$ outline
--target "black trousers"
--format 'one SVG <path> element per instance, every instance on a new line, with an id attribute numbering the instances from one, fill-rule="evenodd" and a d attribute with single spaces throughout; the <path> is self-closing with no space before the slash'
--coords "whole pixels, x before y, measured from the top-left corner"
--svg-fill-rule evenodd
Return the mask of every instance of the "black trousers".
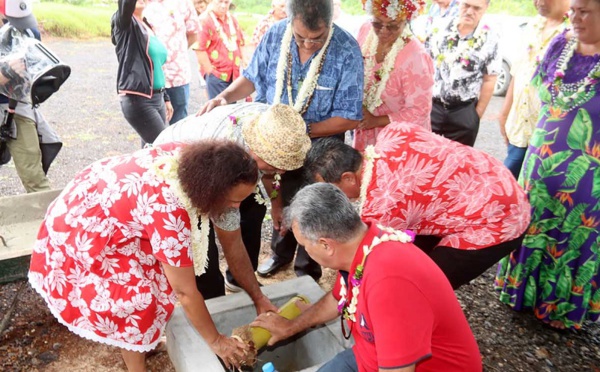
<path id="1" fill-rule="evenodd" d="M 524 238 L 524 234 L 518 238 L 489 247 L 477 250 L 464 250 L 438 245 L 441 238 L 433 236 L 418 235 L 413 243 L 426 253 L 440 268 L 445 274 L 453 288 L 456 289 L 476 278 L 501 259 L 509 254 L 520 246 Z"/>
<path id="2" fill-rule="evenodd" d="M 294 268 L 296 272 L 302 272 L 311 276 L 317 281 L 322 275 L 322 270 L 319 264 L 310 257 L 303 246 L 299 245 L 291 229 L 282 238 L 277 230 L 273 229 L 271 247 L 275 258 L 281 262 L 286 263 L 291 262 L 296 254 Z M 304 176 L 304 167 L 297 170 L 285 172 L 282 176 L 281 185 L 281 195 L 284 207 L 288 206 L 298 190 L 306 184 Z"/>
<path id="3" fill-rule="evenodd" d="M 242 239 L 251 262 L 254 272 L 257 268 L 259 255 L 261 246 L 261 229 L 266 211 L 266 207 L 256 202 L 252 193 L 241 203 L 240 208 L 241 220 L 240 222 Z M 213 225 L 211 221 L 211 230 L 209 234 L 208 258 L 209 262 L 208 267 L 203 275 L 196 277 L 197 288 L 201 292 L 205 299 L 208 299 L 220 296 L 225 295 L 224 278 L 219 267 L 219 254 Z M 227 280 L 231 282 L 234 278 L 228 269 L 226 272 Z"/>
<path id="4" fill-rule="evenodd" d="M 478 132 L 480 123 L 480 119 L 476 111 L 477 100 L 451 105 L 447 105 L 434 98 L 431 115 L 431 121 L 432 131 L 447 138 L 468 146 L 473 146 L 475 142 Z"/>

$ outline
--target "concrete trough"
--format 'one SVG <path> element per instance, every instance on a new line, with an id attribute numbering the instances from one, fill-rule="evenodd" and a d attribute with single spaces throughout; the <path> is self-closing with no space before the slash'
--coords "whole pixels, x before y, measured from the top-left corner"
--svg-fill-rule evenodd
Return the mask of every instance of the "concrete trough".
<path id="1" fill-rule="evenodd" d="M 258 363 L 254 370 L 260 372 L 265 363 L 272 362 L 279 372 L 314 371 L 321 365 L 340 352 L 352 345 L 341 336 L 339 319 L 326 325 L 309 330 L 273 348 L 263 349 L 258 356 Z M 221 372 L 225 371 L 206 343 L 187 320 L 182 308 L 178 306 L 167 326 L 166 331 L 168 352 L 177 372 Z M 218 329 L 223 334 L 230 335 L 234 328 L 250 323 L 257 315 L 251 299 L 243 292 L 212 299 L 207 301 L 207 306 Z M 305 295 L 313 303 L 319 300 L 325 293 L 312 278 L 307 276 L 262 287 L 263 293 L 279 308 L 295 295 Z"/>

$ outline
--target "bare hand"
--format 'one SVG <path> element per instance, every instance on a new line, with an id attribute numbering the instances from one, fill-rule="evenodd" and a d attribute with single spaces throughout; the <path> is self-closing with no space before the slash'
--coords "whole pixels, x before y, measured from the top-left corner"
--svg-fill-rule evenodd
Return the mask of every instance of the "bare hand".
<path id="1" fill-rule="evenodd" d="M 291 336 L 288 330 L 291 329 L 291 321 L 273 312 L 269 312 L 259 315 L 250 325 L 250 326 L 263 328 L 269 331 L 271 335 L 271 337 L 268 342 L 268 345 L 271 346 Z"/>
<path id="2" fill-rule="evenodd" d="M 283 208 L 281 204 L 277 202 L 272 201 L 271 206 L 271 213 L 273 226 L 275 230 L 279 231 L 280 235 L 284 236 L 287 231 L 287 229 L 282 225 L 283 217 Z"/>
<path id="3" fill-rule="evenodd" d="M 256 307 L 257 315 L 258 315 L 269 312 L 277 312 L 278 308 L 274 305 L 271 302 L 265 295 L 262 295 L 261 297 L 254 301 L 255 307 Z"/>
<path id="4" fill-rule="evenodd" d="M 234 368 L 239 369 L 241 366 L 241 361 L 245 361 L 245 356 L 249 351 L 249 346 L 239 340 L 219 334 L 216 340 L 212 342 L 209 346 L 214 353 L 221 358 L 228 370 Z"/>
<path id="5" fill-rule="evenodd" d="M 484 110 L 478 107 L 476 107 L 476 112 L 480 120 L 482 118 L 484 114 Z"/>
<path id="6" fill-rule="evenodd" d="M 169 123 L 173 115 L 174 109 L 173 111 L 173 107 L 170 101 L 166 101 L 165 103 L 166 109 L 166 119 L 167 123 Z"/>
<path id="7" fill-rule="evenodd" d="M 363 118 L 360 122 L 357 128 L 362 130 L 367 129 L 371 129 L 377 127 L 375 120 L 376 117 L 372 114 L 365 108 L 363 108 Z"/>
<path id="8" fill-rule="evenodd" d="M 10 68 L 11 69 L 16 73 L 22 77 L 24 76 L 26 68 L 24 59 L 22 58 L 18 58 L 7 61 Z"/>
<path id="9" fill-rule="evenodd" d="M 220 106 L 227 105 L 227 101 L 224 98 L 220 97 L 216 97 L 206 102 L 203 107 L 199 110 L 196 116 L 199 116 L 209 112 L 216 107 Z"/>

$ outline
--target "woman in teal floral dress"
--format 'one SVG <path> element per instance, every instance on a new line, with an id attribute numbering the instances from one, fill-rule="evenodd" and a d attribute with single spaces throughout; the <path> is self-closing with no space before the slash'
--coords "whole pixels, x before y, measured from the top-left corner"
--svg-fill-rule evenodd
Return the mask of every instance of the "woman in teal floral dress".
<path id="1" fill-rule="evenodd" d="M 532 309 L 536 317 L 556 328 L 580 328 L 585 320 L 599 321 L 600 315 L 599 235 L 600 215 L 600 0 L 573 0 L 571 20 L 575 32 L 561 34 L 554 39 L 531 82 L 538 90 L 543 103 L 540 119 L 531 139 L 521 175 L 520 182 L 528 194 L 532 209 L 532 220 L 521 247 L 500 263 L 495 285 L 500 292 L 500 300 L 517 310 Z"/>

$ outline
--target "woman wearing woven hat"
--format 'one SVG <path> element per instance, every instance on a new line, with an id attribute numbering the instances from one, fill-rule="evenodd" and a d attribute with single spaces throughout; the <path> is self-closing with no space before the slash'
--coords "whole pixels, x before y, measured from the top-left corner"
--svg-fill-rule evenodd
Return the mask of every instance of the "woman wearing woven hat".
<path id="1" fill-rule="evenodd" d="M 225 365 L 239 367 L 247 349 L 245 345 L 218 332 L 205 305 L 203 294 L 197 290 L 193 275 L 201 275 L 210 261 L 219 261 L 208 253 L 209 219 L 218 225 L 228 209 L 237 207 L 254 189 L 258 180 L 257 162 L 240 146 L 229 141 L 212 140 L 185 144 L 168 144 L 140 150 L 132 154 L 104 159 L 92 164 L 77 175 L 50 206 L 39 232 L 32 256 L 29 277 L 30 284 L 43 297 L 54 316 L 73 333 L 91 340 L 121 348 L 124 361 L 129 371 L 145 371 L 145 353 L 155 348 L 178 299 L 191 324 Z M 243 250 L 230 249 L 222 241 L 230 266 L 252 296 L 258 313 L 276 309 L 262 294 Z"/>
<path id="2" fill-rule="evenodd" d="M 161 133 L 154 143 L 183 142 L 205 139 L 228 139 L 242 145 L 257 162 L 266 194 L 262 194 L 260 188 L 256 188 L 255 193 L 244 200 L 238 209 L 234 209 L 223 217 L 220 224 L 212 224 L 220 243 L 246 249 L 254 271 L 257 269 L 261 243 L 261 229 L 266 210 L 266 199 L 280 202 L 280 175 L 286 171 L 296 170 L 301 167 L 311 144 L 304 120 L 290 105 L 278 104 L 271 106 L 260 103 L 242 103 L 218 107 L 202 116 L 192 116 L 169 127 Z M 234 292 L 246 288 L 245 283 L 239 282 L 228 269 L 224 280 L 218 266 L 218 250 L 211 230 L 209 253 L 215 255 L 214 265 L 209 265 L 205 274 L 196 278 L 198 287 L 207 299 L 225 294 L 225 287 Z M 278 208 L 281 203 L 271 203 L 273 208 Z"/>
<path id="3" fill-rule="evenodd" d="M 409 122 L 431 130 L 430 117 L 434 70 L 432 60 L 421 43 L 406 30 L 406 24 L 417 15 L 424 4 L 424 0 L 367 0 L 363 0 L 366 11 L 372 16 L 372 20 L 363 25 L 359 32 L 358 39 L 364 59 L 364 80 L 363 119 L 355 132 L 354 147 L 362 152 L 369 145 L 374 145 L 379 131 L 391 122 Z"/>

